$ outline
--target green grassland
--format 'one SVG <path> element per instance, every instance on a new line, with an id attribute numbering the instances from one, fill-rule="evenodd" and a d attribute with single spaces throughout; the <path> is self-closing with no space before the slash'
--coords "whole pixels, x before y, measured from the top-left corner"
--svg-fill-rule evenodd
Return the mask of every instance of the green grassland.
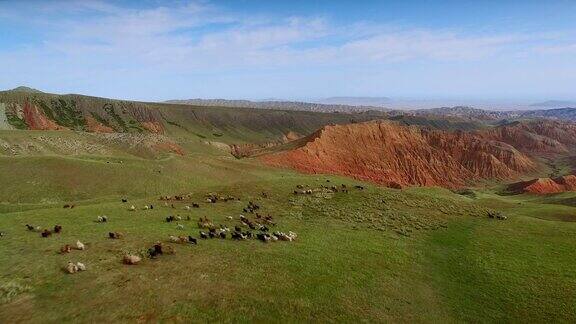
<path id="1" fill-rule="evenodd" d="M 547 197 L 501 196 L 485 190 L 466 196 L 435 188 L 388 189 L 366 184 L 366 190 L 352 189 L 358 182 L 333 176 L 299 174 L 291 171 L 269 168 L 252 159 L 239 160 L 203 141 L 219 138 L 197 126 L 191 131 L 206 134 L 206 138 L 190 136 L 190 129 L 181 133 L 172 125 L 169 133 L 186 149 L 186 156 L 166 154 L 151 157 L 128 152 L 123 146 L 110 146 L 106 152 L 72 154 L 57 147 L 19 156 L 0 156 L 0 231 L 7 233 L 0 241 L 0 322 L 282 322 L 522 322 L 574 322 L 576 318 L 576 276 L 574 240 L 576 233 L 576 208 L 569 201 L 575 197 L 571 193 Z M 198 235 L 197 218 L 207 216 L 217 224 L 239 225 L 238 216 L 249 200 L 259 202 L 263 213 L 274 215 L 278 230 L 298 232 L 297 241 L 264 243 L 258 241 L 200 240 L 198 246 L 174 244 L 177 253 L 131 266 L 121 264 L 122 253 L 147 248 L 157 241 L 167 242 L 168 235 Z M 99 144 L 98 140 L 82 133 L 4 131 L 0 137 L 10 143 L 30 141 L 33 136 L 66 137 L 77 142 Z M 318 191 L 311 195 L 295 195 L 291 193 L 299 183 L 317 188 L 345 183 L 350 189 L 350 193 Z M 64 233 L 47 238 L 25 229 L 27 223 L 49 228 L 60 223 Z M 159 195 L 191 194 L 191 201 L 177 202 L 174 209 L 157 200 Z M 60 269 L 70 260 L 84 262 L 89 270 L 69 276 Z M 205 194 L 212 192 L 239 197 L 240 201 L 205 203 Z M 56 253 L 63 244 L 74 244 L 78 239 L 85 243 L 88 249 L 64 255 Z M 169 214 L 183 216 L 184 231 L 163 220 Z M 487 210 L 499 210 L 509 217 L 505 222 L 486 218 Z M 242 128 L 244 139 L 263 139 L 271 135 L 260 135 Z M 118 241 L 106 238 L 109 231 L 122 231 L 126 236 Z M 235 139 L 236 130 L 224 130 L 223 141 Z M 183 207 L 195 200 L 201 208 L 187 211 Z M 101 224 L 94 221 L 98 215 L 107 215 L 110 222 Z M 154 210 L 141 210 L 144 204 L 155 204 Z M 72 209 L 61 208 L 67 202 L 77 205 Z M 128 204 L 120 203 L 123 197 L 129 198 Z M 134 204 L 138 211 L 127 211 Z"/>

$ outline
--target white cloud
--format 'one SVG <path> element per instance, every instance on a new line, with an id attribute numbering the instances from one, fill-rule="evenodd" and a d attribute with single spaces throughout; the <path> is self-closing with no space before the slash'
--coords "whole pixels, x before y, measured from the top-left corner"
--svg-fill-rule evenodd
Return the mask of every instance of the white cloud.
<path id="1" fill-rule="evenodd" d="M 459 61 L 474 62 L 505 55 L 513 56 L 534 52 L 549 55 L 576 51 L 575 39 L 564 39 L 557 45 L 554 36 L 538 34 L 508 34 L 492 35 L 454 30 L 404 28 L 364 22 L 336 26 L 324 17 L 289 17 L 280 19 L 238 16 L 204 1 L 178 2 L 168 5 L 145 8 L 124 8 L 107 1 L 41 1 L 23 11 L 21 7 L 12 8 L 0 5 L 0 14 L 10 19 L 37 28 L 42 39 L 15 50 L 0 49 L 0 60 L 5 66 L 0 80 L 7 80 L 9 75 L 35 74 L 71 84 L 90 83 L 111 78 L 122 78 L 128 76 L 150 76 L 195 73 L 220 73 L 243 70 L 287 69 L 313 67 L 327 67 L 340 68 L 344 66 L 367 67 L 416 61 L 449 62 Z"/>

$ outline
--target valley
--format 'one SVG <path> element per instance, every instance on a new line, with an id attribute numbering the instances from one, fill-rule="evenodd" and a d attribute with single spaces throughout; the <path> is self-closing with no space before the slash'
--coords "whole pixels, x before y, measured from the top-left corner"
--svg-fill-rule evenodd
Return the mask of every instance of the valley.
<path id="1" fill-rule="evenodd" d="M 454 116 L 392 116 L 379 112 L 330 113 L 121 101 L 76 95 L 57 95 L 20 90 L 0 92 L 0 104 L 7 119 L 0 116 L 0 259 L 0 322 L 339 322 L 518 322 L 529 318 L 535 322 L 573 322 L 576 318 L 576 273 L 573 244 L 576 225 L 576 192 L 505 191 L 511 184 L 549 176 L 571 178 L 575 127 L 570 121 L 525 118 L 506 122 Z M 256 222 L 257 214 L 244 211 L 250 201 L 261 207 L 256 213 L 271 216 L 276 224 L 269 232 L 297 232 L 295 241 L 262 242 L 258 239 L 200 238 L 199 218 L 208 217 L 217 227 L 251 229 L 242 223 L 240 214 Z M 146 250 L 157 242 L 173 247 L 175 254 L 149 258 Z M 62 232 L 43 239 L 39 232 L 26 230 L 26 224 L 48 229 L 61 224 Z M 87 270 L 70 275 L 61 269 L 70 261 L 85 263 Z M 61 246 L 80 240 L 87 248 L 60 255 Z M 197 238 L 197 244 L 171 242 L 170 237 L 183 235 Z M 138 265 L 122 264 L 124 254 L 143 256 Z M 229 201 L 207 202 L 211 196 L 235 197 Z M 110 231 L 123 233 L 122 239 L 109 239 Z M 159 197 L 179 195 L 185 199 L 166 201 Z M 178 224 L 164 220 L 169 216 L 180 217 Z M 488 217 L 494 213 L 505 215 L 505 220 Z M 104 214 L 108 222 L 96 222 Z"/>

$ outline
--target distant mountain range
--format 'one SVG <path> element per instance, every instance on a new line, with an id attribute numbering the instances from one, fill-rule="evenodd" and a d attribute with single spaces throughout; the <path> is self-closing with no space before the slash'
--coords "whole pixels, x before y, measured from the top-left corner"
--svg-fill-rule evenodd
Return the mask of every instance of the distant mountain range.
<path id="1" fill-rule="evenodd" d="M 557 108 L 572 107 L 576 107 L 576 101 L 553 100 L 552 100 L 548 100 L 550 101 L 546 101 L 532 104 L 531 107 L 548 108 Z"/>
<path id="2" fill-rule="evenodd" d="M 165 102 L 167 103 L 199 106 L 222 107 L 255 108 L 265 109 L 294 110 L 321 112 L 359 112 L 371 110 L 385 110 L 381 107 L 357 105 L 351 105 L 332 103 L 334 104 L 320 103 L 289 101 L 278 101 L 274 100 L 270 101 L 231 100 L 223 99 L 187 99 L 185 100 L 170 100 Z"/>
<path id="3" fill-rule="evenodd" d="M 371 107 L 383 107 L 387 104 L 391 102 L 391 99 L 386 97 L 331 97 L 323 99 L 316 101 L 316 102 L 324 104 L 334 105 L 366 106 Z"/>

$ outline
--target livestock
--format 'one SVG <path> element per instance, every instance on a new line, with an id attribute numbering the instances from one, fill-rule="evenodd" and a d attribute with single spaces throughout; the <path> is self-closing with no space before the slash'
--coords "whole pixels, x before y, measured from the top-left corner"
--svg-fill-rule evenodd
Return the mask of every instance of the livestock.
<path id="1" fill-rule="evenodd" d="M 202 239 L 207 239 L 209 237 L 208 234 L 202 231 L 200 231 L 199 234 Z"/>
<path id="2" fill-rule="evenodd" d="M 180 224 L 177 224 L 176 228 L 179 230 L 184 230 L 184 225 Z"/>
<path id="3" fill-rule="evenodd" d="M 142 261 L 140 256 L 128 254 L 123 256 L 123 263 L 127 265 L 135 265 Z"/>
<path id="4" fill-rule="evenodd" d="M 72 274 L 76 273 L 78 270 L 78 269 L 77 265 L 70 261 L 69 261 L 67 265 L 64 268 L 64 269 L 67 273 Z"/>
<path id="5" fill-rule="evenodd" d="M 71 246 L 67 244 L 63 246 L 60 249 L 60 253 L 63 254 L 70 253 L 71 251 Z"/>
<path id="6" fill-rule="evenodd" d="M 76 245 L 76 249 L 81 250 L 85 250 L 85 245 L 81 242 L 78 240 L 77 239 Z"/>
<path id="7" fill-rule="evenodd" d="M 4 237 L 6 234 L 4 232 L 0 232 L 0 237 Z"/>
<path id="8" fill-rule="evenodd" d="M 42 237 L 45 238 L 46 238 L 52 235 L 52 232 L 47 229 L 45 229 L 41 234 Z"/>
<path id="9" fill-rule="evenodd" d="M 137 208 L 133 205 L 127 210 L 131 211 L 135 211 L 136 209 Z"/>
<path id="10" fill-rule="evenodd" d="M 58 225 L 55 225 L 54 228 L 54 233 L 61 233 L 62 231 L 62 226 Z"/>
<path id="11" fill-rule="evenodd" d="M 177 219 L 173 216 L 171 215 L 167 217 L 166 218 L 166 222 L 172 222 L 176 220 Z"/>
<path id="12" fill-rule="evenodd" d="M 123 198 L 121 199 L 122 203 L 126 203 L 129 201 L 125 198 Z"/>
<path id="13" fill-rule="evenodd" d="M 365 189 L 365 187 L 361 185 L 355 185 L 355 188 L 361 190 Z"/>
<path id="14" fill-rule="evenodd" d="M 102 223 L 107 222 L 108 220 L 107 216 L 98 216 L 97 218 L 97 222 Z"/>
<path id="15" fill-rule="evenodd" d="M 123 237 L 123 234 L 119 232 L 110 232 L 108 233 L 109 237 L 109 238 L 114 239 L 119 239 Z"/>
<path id="16" fill-rule="evenodd" d="M 194 208 L 198 208 L 201 206 L 197 203 L 192 203 L 192 207 Z"/>
<path id="17" fill-rule="evenodd" d="M 229 220 L 233 220 L 233 216 L 227 216 L 226 218 Z"/>
<path id="18" fill-rule="evenodd" d="M 226 233 L 224 232 L 220 232 L 219 235 L 221 239 L 226 239 Z"/>
<path id="19" fill-rule="evenodd" d="M 26 225 L 27 229 L 30 231 L 34 231 L 38 232 L 40 231 L 40 227 L 39 226 L 35 226 L 27 224 Z"/>
<path id="20" fill-rule="evenodd" d="M 76 266 L 77 266 L 78 271 L 86 271 L 86 266 L 82 263 L 81 262 L 77 262 Z"/>
<path id="21" fill-rule="evenodd" d="M 197 244 L 197 239 L 191 236 L 188 236 L 188 242 L 192 244 Z"/>
<path id="22" fill-rule="evenodd" d="M 271 240 L 270 235 L 262 233 L 257 233 L 259 234 L 256 234 L 257 239 L 265 243 L 269 242 Z"/>

